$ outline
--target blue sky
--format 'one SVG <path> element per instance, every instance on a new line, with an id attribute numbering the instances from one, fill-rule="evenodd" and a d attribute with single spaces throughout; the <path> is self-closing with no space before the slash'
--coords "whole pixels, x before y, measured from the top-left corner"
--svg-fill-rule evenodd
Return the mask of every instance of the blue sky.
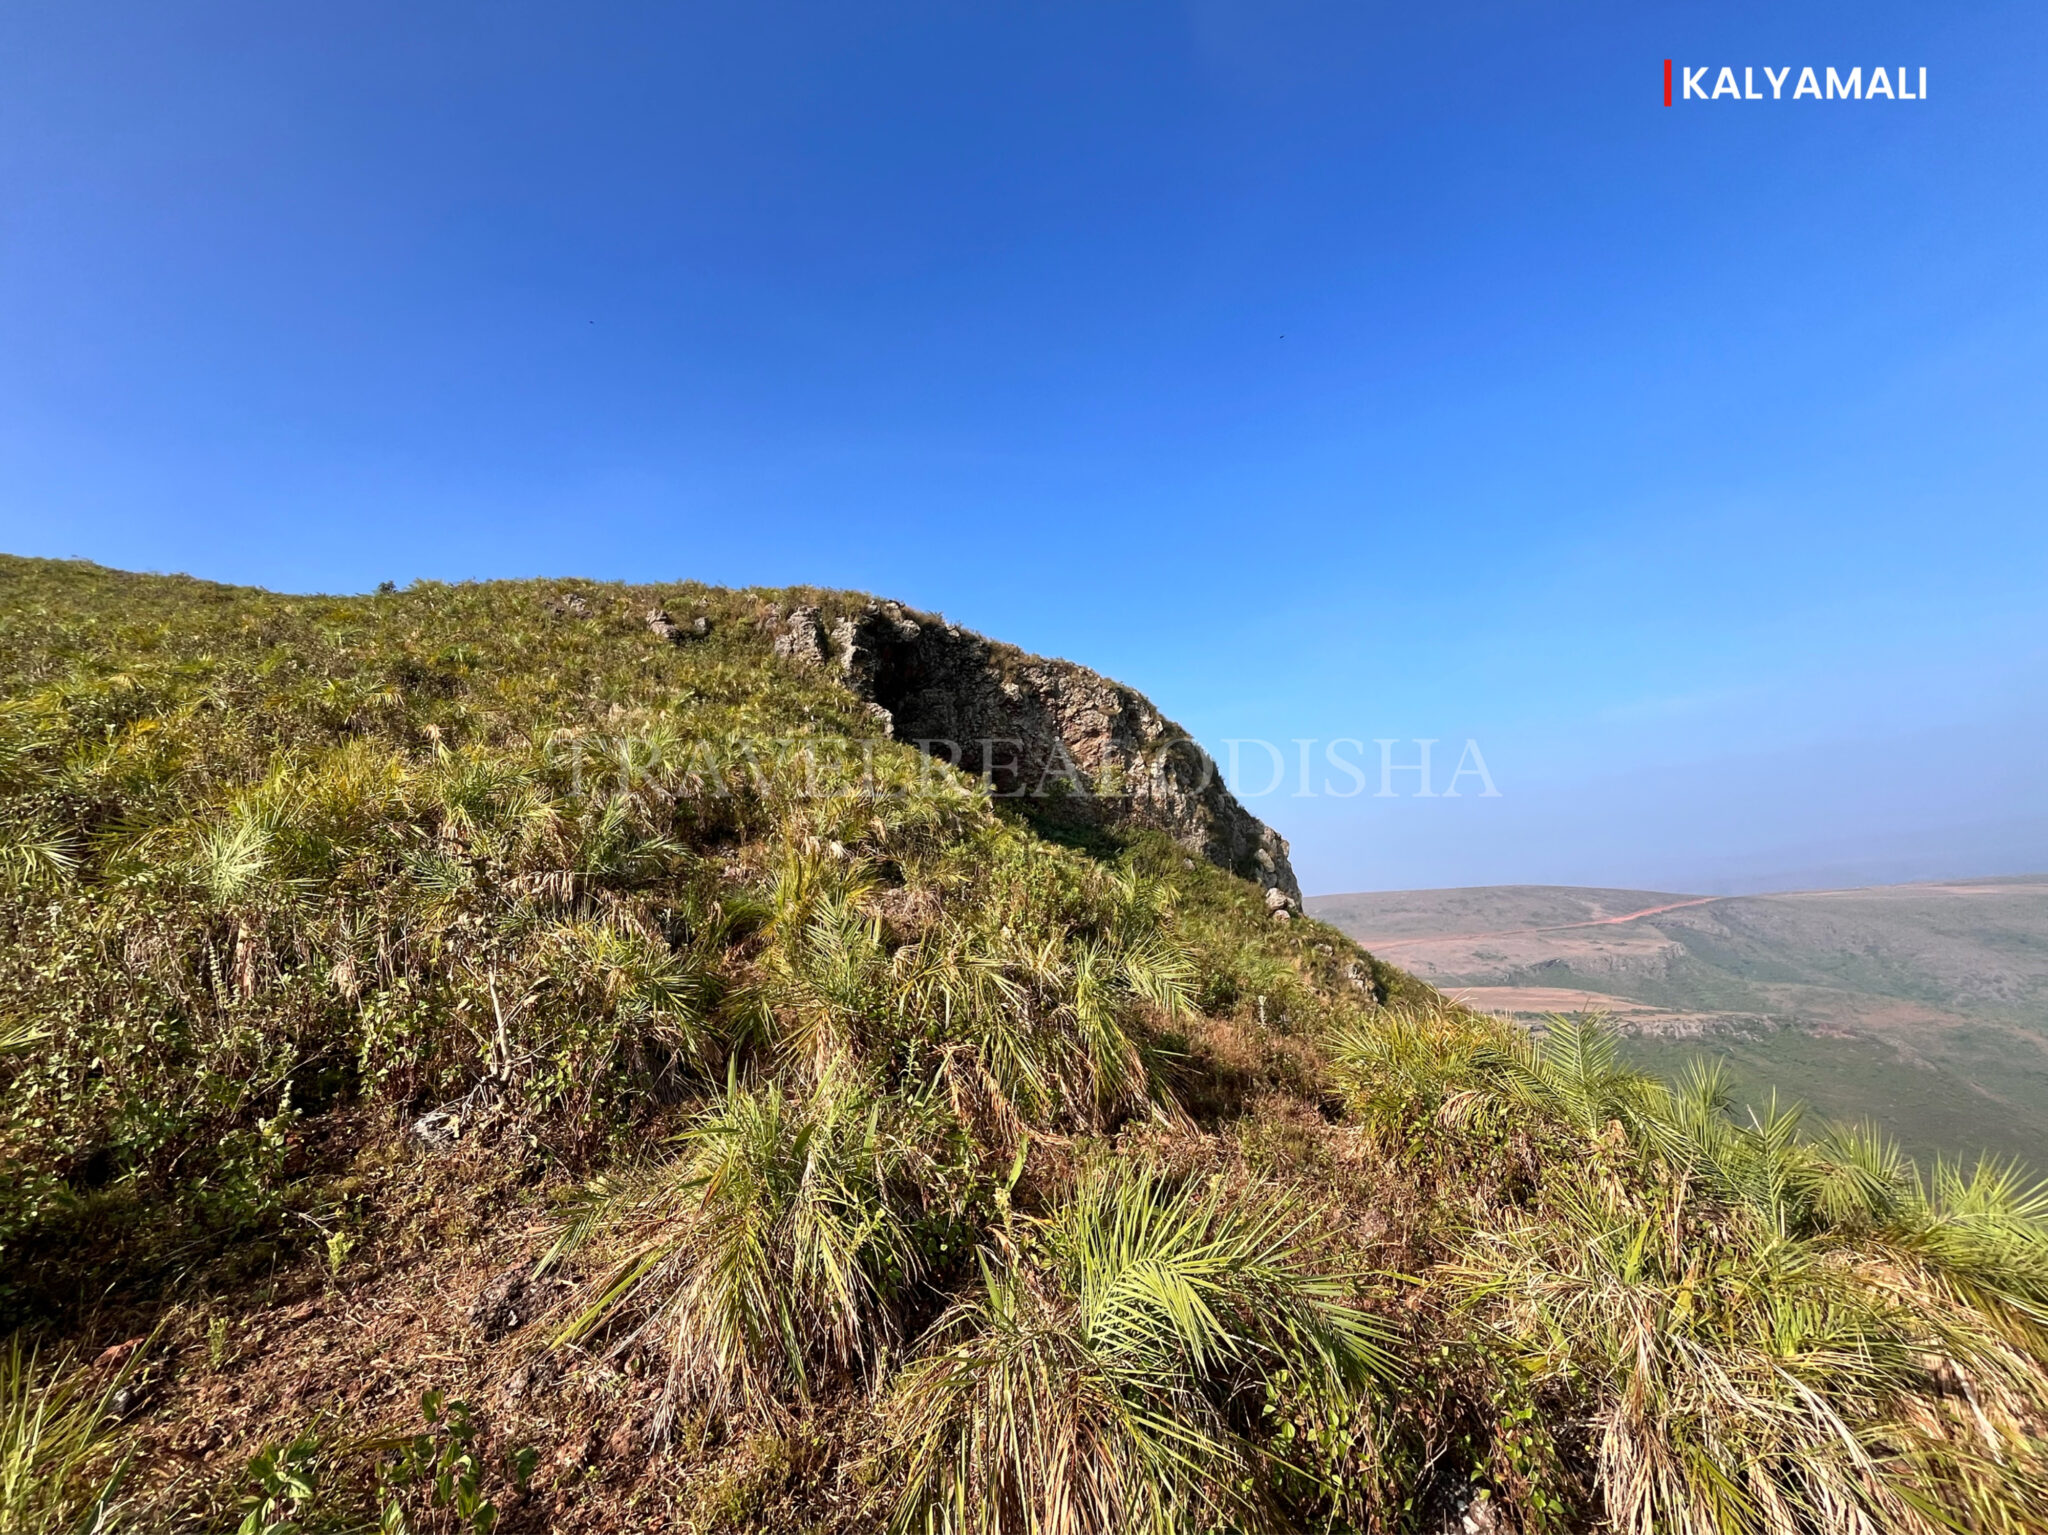
<path id="1" fill-rule="evenodd" d="M 1313 890 L 1531 881 L 1728 890 L 2048 868 L 2048 97 L 2048 11 L 2037 4 L 732 4 L 15 4 L 0 12 L 0 548 L 298 589 L 361 590 L 381 580 L 558 574 L 852 586 L 885 593 L 1138 685 L 1202 738 L 1402 740 L 1479 741 L 1500 797 L 1262 797 Z M 1694 64 L 1928 67 L 1927 101 L 1660 104 L 1662 59 Z"/>

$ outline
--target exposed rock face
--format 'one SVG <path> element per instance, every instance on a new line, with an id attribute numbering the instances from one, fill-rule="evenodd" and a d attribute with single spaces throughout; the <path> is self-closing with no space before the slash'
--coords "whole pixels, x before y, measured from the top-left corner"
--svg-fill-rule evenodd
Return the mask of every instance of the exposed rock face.
<path id="1" fill-rule="evenodd" d="M 1230 794 L 1210 756 L 1140 694 L 1073 663 L 1030 656 L 933 617 L 887 602 L 872 604 L 826 627 L 817 607 L 799 607 L 782 621 L 773 644 L 778 655 L 835 672 L 855 694 L 871 703 L 894 736 L 990 781 L 994 794 L 1019 801 L 1034 818 L 1079 828 L 1156 827 L 1170 834 L 1184 849 L 1276 892 L 1274 911 L 1299 910 L 1300 893 L 1284 839 L 1252 815 Z"/>
<path id="2" fill-rule="evenodd" d="M 795 608 L 776 633 L 773 645 L 775 654 L 806 664 L 821 666 L 826 663 L 825 634 L 818 608 L 812 606 Z"/>
<path id="3" fill-rule="evenodd" d="M 708 635 L 710 627 L 708 618 L 700 615 L 687 627 L 677 623 L 665 609 L 656 607 L 649 610 L 645 616 L 645 622 L 649 630 L 658 638 L 670 644 L 681 644 L 692 639 L 701 639 Z"/>

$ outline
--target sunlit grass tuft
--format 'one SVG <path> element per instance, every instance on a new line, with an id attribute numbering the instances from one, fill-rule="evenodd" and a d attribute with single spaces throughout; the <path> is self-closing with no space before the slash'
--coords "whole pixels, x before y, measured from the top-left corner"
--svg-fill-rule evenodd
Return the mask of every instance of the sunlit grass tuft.
<path id="1" fill-rule="evenodd" d="M 1089 1171 L 1070 1202 L 1029 1228 L 1020 1247 L 983 1253 L 980 1289 L 944 1316 L 891 1394 L 891 1440 L 903 1477 L 895 1524 L 905 1530 L 1075 1535 L 1173 1531 L 1259 1523 L 1261 1464 L 1270 1452 L 1247 1409 L 1260 1383 L 1285 1373 L 1305 1391 L 1356 1393 L 1391 1364 L 1386 1328 L 1353 1305 L 1347 1276 L 1321 1271 L 1309 1255 L 1310 1211 L 1283 1189 L 1176 1183 L 1147 1168 L 1104 1166 Z"/>

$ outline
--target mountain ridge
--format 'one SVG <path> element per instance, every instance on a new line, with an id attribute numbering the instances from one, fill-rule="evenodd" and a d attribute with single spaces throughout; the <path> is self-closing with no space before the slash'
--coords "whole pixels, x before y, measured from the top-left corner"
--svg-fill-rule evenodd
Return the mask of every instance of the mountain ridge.
<path id="1" fill-rule="evenodd" d="M 1880 1136 L 1745 1118 L 1714 1074 L 1668 1083 L 1629 1069 L 1614 1033 L 1565 1023 L 1537 1036 L 1455 1001 L 1292 905 L 1271 868 L 1218 835 L 1207 783 L 1162 806 L 1123 792 L 1115 754 L 1181 739 L 1125 689 L 852 593 L 567 581 L 439 584 L 318 598 L 0 558 L 0 1327 L 0 1527 L 30 1535 L 614 1534 L 619 1531 L 933 1535 L 1475 1535 L 1608 1527 L 1718 1533 L 1730 1496 L 1822 1535 L 1933 1535 L 1920 1509 L 1972 1510 L 1973 1532 L 2041 1527 L 2048 1514 L 2048 1228 L 2040 1195 L 1999 1166 L 1913 1165 Z M 1011 730 L 1021 709 L 1070 794 L 1034 797 L 930 751 L 925 723 Z M 1595 927 L 1601 945 L 1640 939 L 1634 922 Z M 1701 925 L 1704 906 L 1642 921 Z"/>

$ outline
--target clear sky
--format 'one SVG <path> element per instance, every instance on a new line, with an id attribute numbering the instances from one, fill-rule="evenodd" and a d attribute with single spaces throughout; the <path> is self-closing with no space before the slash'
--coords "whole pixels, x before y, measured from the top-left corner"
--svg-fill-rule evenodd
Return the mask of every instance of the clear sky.
<path id="1" fill-rule="evenodd" d="M 1714 890 L 2048 868 L 2048 6 L 2028 3 L 1050 3 L 207 3 L 15 0 L 0 10 L 0 548 L 298 589 L 532 574 L 851 586 L 888 594 L 1139 686 L 1202 738 L 1362 739 L 1377 789 L 1377 739 L 1437 738 L 1438 772 L 1476 739 L 1500 797 L 1416 798 L 1263 796 L 1312 891 L 1514 881 Z M 1928 68 L 1926 101 L 1660 103 L 1664 58 L 1691 65 Z"/>

